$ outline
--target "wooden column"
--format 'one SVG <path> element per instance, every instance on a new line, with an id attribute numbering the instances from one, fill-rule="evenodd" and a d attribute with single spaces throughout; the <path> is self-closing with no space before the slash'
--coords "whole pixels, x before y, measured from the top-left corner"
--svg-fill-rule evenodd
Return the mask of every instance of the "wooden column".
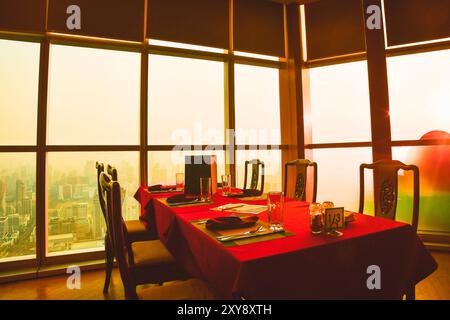
<path id="1" fill-rule="evenodd" d="M 282 163 L 299 158 L 305 158 L 305 137 L 304 126 L 303 103 L 302 78 L 302 56 L 301 27 L 300 12 L 299 5 L 295 4 L 285 5 L 285 32 L 286 54 L 286 66 L 280 69 L 280 110 L 281 132 L 281 143 L 284 147 L 282 151 Z M 284 164 L 283 166 L 283 181 L 284 179 Z"/>
<path id="2" fill-rule="evenodd" d="M 148 73 L 149 71 L 148 66 L 149 56 L 147 48 L 148 48 L 146 41 L 147 35 L 147 25 L 148 19 L 147 14 L 148 0 L 144 2 L 145 11 L 144 9 L 144 20 L 143 43 L 141 51 L 141 59 L 140 104 L 140 145 L 139 158 L 140 186 L 148 186 L 148 154 L 147 150 L 148 142 Z"/>
<path id="3" fill-rule="evenodd" d="M 47 37 L 41 42 L 40 55 L 39 77 L 38 98 L 37 133 L 36 175 L 36 221 L 35 225 L 36 235 L 36 255 L 39 266 L 45 264 L 46 258 L 47 230 L 47 211 L 46 194 L 47 190 L 46 183 L 46 164 L 47 156 L 46 152 L 47 134 L 47 106 L 48 86 L 49 64 L 49 58 L 50 44 Z"/>
<path id="4" fill-rule="evenodd" d="M 388 82 L 385 46 L 384 27 L 382 22 L 380 29 L 370 29 L 365 24 L 365 38 L 366 46 L 369 84 L 370 100 L 371 128 L 373 149 L 373 161 L 384 159 L 392 159 L 391 144 L 391 135 L 389 109 L 389 103 Z M 364 15 L 366 22 L 373 13 L 367 14 L 367 8 L 373 5 L 377 6 L 381 9 L 382 5 L 381 0 L 362 0 Z M 382 11 L 380 9 L 380 18 L 383 22 Z"/>
<path id="5" fill-rule="evenodd" d="M 234 50 L 234 25 L 233 21 L 234 11 L 234 0 L 229 0 L 229 46 L 228 59 L 224 66 L 225 70 L 224 69 L 225 97 L 225 153 L 226 173 L 231 175 L 231 184 L 236 187 L 236 153 L 235 130 L 235 63 L 233 54 Z"/>

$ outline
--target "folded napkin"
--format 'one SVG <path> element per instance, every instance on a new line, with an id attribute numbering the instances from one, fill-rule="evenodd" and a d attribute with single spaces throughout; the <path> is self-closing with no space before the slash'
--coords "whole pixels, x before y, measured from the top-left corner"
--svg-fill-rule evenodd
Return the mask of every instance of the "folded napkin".
<path id="1" fill-rule="evenodd" d="M 168 204 L 176 204 L 191 203 L 197 200 L 199 198 L 195 196 L 190 196 L 183 194 L 179 194 L 167 198 L 167 200 L 166 200 Z"/>
<path id="2" fill-rule="evenodd" d="M 228 196 L 228 197 L 233 198 L 240 198 L 247 197 L 258 196 L 262 195 L 262 192 L 260 190 L 252 189 L 245 189 L 241 192 L 243 193 L 233 193 L 229 195 Z"/>
<path id="3" fill-rule="evenodd" d="M 206 228 L 213 230 L 223 230 L 243 228 L 250 227 L 256 224 L 258 220 L 258 216 L 250 216 L 241 218 L 236 216 L 223 216 L 225 217 L 220 217 L 209 219 L 206 223 Z"/>
<path id="4" fill-rule="evenodd" d="M 150 192 L 164 191 L 175 190 L 173 187 L 169 187 L 161 185 L 162 184 L 156 184 L 158 185 L 153 185 L 148 187 L 147 190 Z"/>

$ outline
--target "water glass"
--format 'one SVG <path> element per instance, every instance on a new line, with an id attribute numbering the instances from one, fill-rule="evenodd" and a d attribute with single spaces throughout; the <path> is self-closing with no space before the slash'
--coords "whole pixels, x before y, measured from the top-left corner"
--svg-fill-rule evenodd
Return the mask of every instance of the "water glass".
<path id="1" fill-rule="evenodd" d="M 334 208 L 334 203 L 331 201 L 325 201 L 322 203 L 323 213 L 325 213 L 325 209 Z"/>
<path id="2" fill-rule="evenodd" d="M 231 175 L 226 174 L 221 176 L 222 188 L 222 194 L 226 196 L 230 194 L 231 192 Z"/>
<path id="3" fill-rule="evenodd" d="M 268 214 L 269 228 L 274 231 L 279 231 L 283 229 L 284 221 L 284 198 L 282 192 L 269 192 L 267 196 Z"/>
<path id="4" fill-rule="evenodd" d="M 316 234 L 320 234 L 323 232 L 324 224 L 323 206 L 319 203 L 311 203 L 309 207 L 310 213 L 310 225 L 311 233 Z"/>
<path id="5" fill-rule="evenodd" d="M 184 174 L 182 173 L 176 173 L 176 190 L 178 191 L 182 191 L 184 188 Z"/>
<path id="6" fill-rule="evenodd" d="M 206 202 L 207 202 L 211 201 L 212 197 L 212 189 L 211 178 L 209 177 L 201 177 L 200 180 L 200 197 L 201 201 Z"/>

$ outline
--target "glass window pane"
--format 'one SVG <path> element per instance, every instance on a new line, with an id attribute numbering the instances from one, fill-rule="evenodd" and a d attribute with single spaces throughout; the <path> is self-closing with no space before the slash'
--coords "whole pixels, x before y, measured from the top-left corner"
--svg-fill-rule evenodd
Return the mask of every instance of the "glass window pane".
<path id="1" fill-rule="evenodd" d="M 175 179 L 176 173 L 184 173 L 185 163 L 185 155 L 216 155 L 217 159 L 217 166 L 218 182 L 220 182 L 220 176 L 225 174 L 225 152 L 220 150 L 212 150 L 210 151 L 152 151 L 148 153 L 148 160 L 149 164 L 148 169 L 148 180 L 149 185 L 161 184 L 166 185 L 175 185 Z"/>
<path id="2" fill-rule="evenodd" d="M 253 145 L 278 145 L 281 143 L 280 132 L 280 108 L 279 85 L 279 70 L 274 68 L 261 67 L 237 64 L 235 66 L 235 106 L 236 128 L 236 143 L 240 145 L 248 144 Z"/>
<path id="3" fill-rule="evenodd" d="M 98 200 L 98 191 L 95 165 L 96 161 L 115 166 L 118 171 L 118 176 L 121 186 L 125 191 L 125 197 L 123 203 L 123 215 L 126 220 L 139 218 L 140 206 L 133 196 L 139 185 L 138 152 L 86 152 L 74 153 L 60 152 L 48 154 L 48 207 L 47 212 L 48 222 L 48 253 L 54 253 L 81 252 L 103 248 L 104 243 L 105 223 Z"/>
<path id="4" fill-rule="evenodd" d="M 36 253 L 36 232 L 35 228 L 36 206 L 36 191 L 35 154 L 31 153 L 4 153 L 0 155 L 0 262 L 4 262 L 12 260 L 34 258 Z"/>
<path id="5" fill-rule="evenodd" d="M 420 189 L 419 230 L 430 232 L 439 232 L 450 233 L 450 145 L 437 145 L 435 146 L 399 147 L 393 148 L 393 158 L 401 161 L 407 164 L 413 164 L 419 167 L 420 177 Z M 412 172 L 406 171 L 400 171 L 399 182 L 399 190 L 398 195 L 399 199 L 397 207 L 397 219 L 411 224 L 413 205 L 413 176 Z"/>
<path id="6" fill-rule="evenodd" d="M 265 177 L 264 192 L 275 191 L 282 191 L 281 180 L 282 182 L 281 159 L 281 150 L 236 150 L 236 157 L 235 161 L 236 165 L 236 187 L 240 188 L 244 188 L 245 168 L 245 161 L 250 161 L 254 159 L 259 159 L 264 162 L 265 166 Z M 251 172 L 248 174 L 251 175 Z M 247 178 L 250 179 L 250 176 Z M 249 187 L 247 184 L 247 188 Z"/>
<path id="7" fill-rule="evenodd" d="M 387 58 L 390 106 L 392 140 L 417 140 L 430 131 L 439 130 L 450 132 L 450 50 L 444 50 L 432 52 L 406 55 Z"/>
<path id="8" fill-rule="evenodd" d="M 149 119 L 149 144 L 156 145 L 196 145 L 224 144 L 224 62 L 155 55 L 149 55 Z"/>
<path id="9" fill-rule="evenodd" d="M 371 148 L 338 148 L 334 149 L 313 149 L 313 159 L 318 165 L 318 179 L 317 202 L 332 201 L 337 206 L 343 206 L 348 210 L 357 212 L 359 208 L 359 166 L 363 163 L 372 163 L 372 152 Z M 373 175 L 368 171 L 365 176 L 365 185 L 366 189 L 365 196 L 365 213 L 373 213 Z"/>
<path id="10" fill-rule="evenodd" d="M 313 143 L 327 143 L 371 141 L 370 105 L 369 94 L 367 66 L 366 61 L 362 61 L 321 67 L 309 69 L 310 81 L 311 115 L 312 137 Z"/>
<path id="11" fill-rule="evenodd" d="M 57 45 L 52 45 L 50 59 L 48 109 L 48 123 L 49 143 L 55 145 L 123 145 L 138 144 L 139 138 L 140 74 L 140 54 L 138 53 Z"/>
<path id="12" fill-rule="evenodd" d="M 40 44 L 24 42 L 4 40 L 0 40 L 0 108 L 1 112 L 0 121 L 0 144 L 5 145 L 36 145 L 37 114 L 38 92 Z"/>

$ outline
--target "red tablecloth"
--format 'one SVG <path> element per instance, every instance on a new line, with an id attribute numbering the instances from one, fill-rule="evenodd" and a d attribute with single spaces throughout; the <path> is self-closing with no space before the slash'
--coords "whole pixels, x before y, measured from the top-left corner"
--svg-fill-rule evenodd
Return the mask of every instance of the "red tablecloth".
<path id="1" fill-rule="evenodd" d="M 134 196 L 141 202 L 143 219 L 156 226 L 158 236 L 183 267 L 194 276 L 205 280 L 224 298 L 243 296 L 250 299 L 400 299 L 407 289 L 421 281 L 437 268 L 437 264 L 409 225 L 389 220 L 360 214 L 356 214 L 356 221 L 345 228 L 343 237 L 333 238 L 323 235 L 311 235 L 309 227 L 309 211 L 307 203 L 295 201 L 286 202 L 285 229 L 296 235 L 283 238 L 227 248 L 194 227 L 189 221 L 193 220 L 224 215 L 208 209 L 225 203 L 242 202 L 238 199 L 230 199 L 219 196 L 214 197 L 215 205 L 198 206 L 179 208 L 172 208 L 155 199 L 164 198 L 169 194 L 151 195 L 142 188 Z M 367 286 L 368 277 L 367 268 L 373 264 L 381 268 L 381 290 L 369 290 Z M 266 220 L 266 214 L 262 213 L 259 218 Z"/>

